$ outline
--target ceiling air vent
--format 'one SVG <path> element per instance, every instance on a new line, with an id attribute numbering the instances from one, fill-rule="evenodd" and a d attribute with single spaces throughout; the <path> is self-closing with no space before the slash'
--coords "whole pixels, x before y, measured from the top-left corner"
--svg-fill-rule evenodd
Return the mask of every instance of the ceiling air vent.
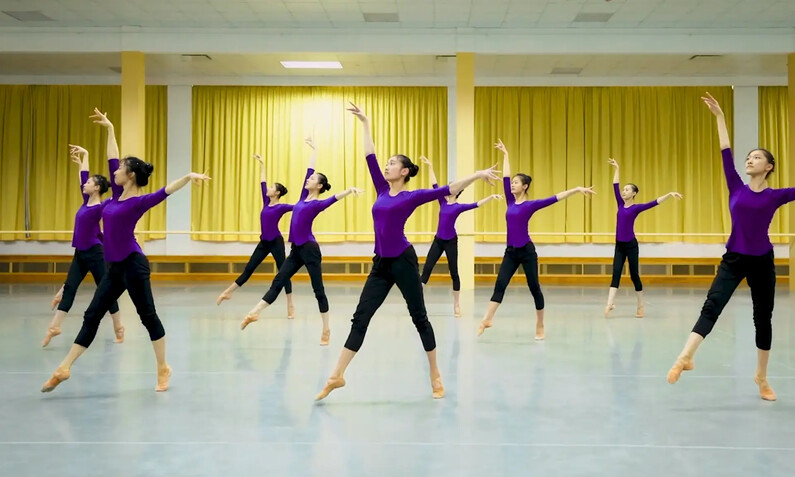
<path id="1" fill-rule="evenodd" d="M 34 22 L 51 21 L 55 20 L 45 15 L 39 11 L 3 11 L 4 14 L 17 20 L 21 22 Z"/>
<path id="2" fill-rule="evenodd" d="M 399 18 L 398 13 L 363 13 L 364 20 L 368 23 L 395 23 L 399 22 Z"/>
<path id="3" fill-rule="evenodd" d="M 583 67 L 557 67 L 552 69 L 551 74 L 554 75 L 579 75 L 582 71 Z"/>
<path id="4" fill-rule="evenodd" d="M 613 12 L 581 12 L 574 18 L 573 22 L 578 23 L 603 23 L 608 22 L 613 15 Z"/>

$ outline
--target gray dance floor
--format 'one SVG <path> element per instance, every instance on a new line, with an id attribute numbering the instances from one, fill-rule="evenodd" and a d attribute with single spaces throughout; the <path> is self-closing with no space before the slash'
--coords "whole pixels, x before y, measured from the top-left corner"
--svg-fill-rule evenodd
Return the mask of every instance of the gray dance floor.
<path id="1" fill-rule="evenodd" d="M 697 356 L 696 369 L 671 386 L 664 378 L 700 311 L 706 287 L 648 288 L 646 319 L 634 319 L 635 303 L 630 288 L 621 288 L 613 318 L 602 317 L 606 288 L 546 287 L 547 311 L 546 342 L 534 342 L 534 312 L 527 288 L 511 286 L 493 327 L 478 339 L 474 333 L 490 295 L 490 287 L 478 287 L 460 320 L 453 317 L 450 290 L 439 284 L 426 289 L 429 314 L 436 332 L 440 365 L 447 391 L 445 399 L 432 400 L 425 353 L 396 288 L 372 322 L 365 344 L 347 372 L 347 385 L 319 403 L 314 402 L 343 345 L 361 286 L 327 284 L 333 325 L 330 347 L 319 347 L 320 321 L 309 283 L 296 282 L 297 319 L 287 321 L 282 297 L 243 333 L 238 323 L 264 291 L 265 282 L 251 282 L 218 309 L 213 301 L 226 284 L 154 284 L 156 304 L 167 331 L 168 358 L 174 372 L 168 393 L 155 393 L 154 355 L 127 295 L 120 302 L 127 330 L 126 343 L 115 346 L 110 319 L 106 319 L 94 344 L 73 368 L 72 377 L 49 395 L 38 390 L 63 357 L 76 333 L 95 286 L 84 284 L 61 334 L 44 350 L 39 344 L 50 318 L 49 304 L 55 285 L 0 285 L 0 476 L 180 476 L 184 475 L 345 476 L 705 476 L 795 476 L 795 327 L 792 320 L 793 297 L 783 286 L 778 292 L 769 380 L 780 400 L 773 403 L 760 400 L 753 379 L 756 356 L 749 290 L 740 289 Z"/>

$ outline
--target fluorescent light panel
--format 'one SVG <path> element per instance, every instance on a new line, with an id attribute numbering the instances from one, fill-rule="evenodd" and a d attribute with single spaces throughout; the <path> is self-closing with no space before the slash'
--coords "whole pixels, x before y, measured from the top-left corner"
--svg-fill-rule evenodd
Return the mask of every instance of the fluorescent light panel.
<path id="1" fill-rule="evenodd" d="M 338 61 L 281 61 L 282 67 L 289 69 L 342 69 L 342 64 Z"/>

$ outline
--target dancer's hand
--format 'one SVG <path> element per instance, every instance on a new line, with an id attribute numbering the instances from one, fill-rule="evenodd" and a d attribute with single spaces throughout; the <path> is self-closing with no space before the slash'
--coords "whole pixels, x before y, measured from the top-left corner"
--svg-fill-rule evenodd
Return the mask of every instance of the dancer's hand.
<path id="1" fill-rule="evenodd" d="M 681 193 L 677 192 L 669 192 L 669 196 L 679 200 L 683 199 L 683 195 Z"/>
<path id="2" fill-rule="evenodd" d="M 349 103 L 350 106 L 346 109 L 349 111 L 355 116 L 362 122 L 365 123 L 369 121 L 369 119 L 361 109 L 357 107 L 354 103 L 350 102 Z"/>
<path id="3" fill-rule="evenodd" d="M 702 101 L 706 104 L 710 111 L 716 116 L 723 116 L 723 112 L 718 102 L 711 94 L 707 92 L 705 97 L 701 97 Z"/>
<path id="4" fill-rule="evenodd" d="M 347 191 L 355 197 L 357 197 L 365 191 L 356 187 L 350 187 Z"/>
<path id="5" fill-rule="evenodd" d="M 578 186 L 577 191 L 587 196 L 590 195 L 594 195 L 597 193 L 593 190 L 593 186 L 589 186 L 591 187 L 579 187 Z"/>
<path id="6" fill-rule="evenodd" d="M 314 139 L 310 136 L 309 136 L 305 138 L 305 144 L 309 146 L 312 150 L 315 150 L 315 146 L 313 140 Z"/>
<path id="7" fill-rule="evenodd" d="M 426 165 L 430 167 L 432 167 L 432 163 L 428 158 L 423 155 L 421 155 L 420 158 L 421 162 Z"/>
<path id="8" fill-rule="evenodd" d="M 498 140 L 494 145 L 495 148 L 500 151 L 505 155 L 506 155 L 507 157 L 508 153 L 507 149 L 499 137 Z"/>
<path id="9" fill-rule="evenodd" d="M 192 172 L 187 175 L 192 183 L 197 185 L 201 185 L 205 182 L 211 180 L 211 178 L 205 174 L 200 174 L 198 173 Z"/>
<path id="10" fill-rule="evenodd" d="M 493 200 L 501 200 L 503 199 L 503 195 L 499 194 L 492 194 L 492 195 L 488 197 Z"/>
<path id="11" fill-rule="evenodd" d="M 264 165 L 264 162 L 262 156 L 259 154 L 254 154 L 253 157 L 259 163 Z"/>
<path id="12" fill-rule="evenodd" d="M 500 171 L 496 170 L 497 165 L 496 164 L 485 170 L 480 170 L 476 172 L 477 176 L 481 179 L 485 181 L 490 185 L 494 185 L 494 181 L 499 180 L 499 177 Z"/>
<path id="13" fill-rule="evenodd" d="M 109 129 L 113 128 L 113 124 L 109 121 L 107 117 L 107 113 L 103 113 L 97 108 L 94 109 L 94 114 L 89 117 L 94 120 L 93 123 L 101 125 Z"/>
<path id="14" fill-rule="evenodd" d="M 617 170 L 619 167 L 619 166 L 616 160 L 612 158 L 609 158 L 608 160 L 608 164 L 611 166 L 616 168 Z"/>
<path id="15" fill-rule="evenodd" d="M 83 156 L 88 155 L 88 151 L 84 148 L 78 145 L 74 145 L 70 144 L 68 146 L 70 150 L 70 155 Z"/>

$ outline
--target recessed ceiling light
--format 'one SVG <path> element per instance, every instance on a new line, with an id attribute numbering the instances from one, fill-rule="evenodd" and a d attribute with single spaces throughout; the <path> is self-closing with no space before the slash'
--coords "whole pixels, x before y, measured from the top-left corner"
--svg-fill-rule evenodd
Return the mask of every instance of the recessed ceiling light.
<path id="1" fill-rule="evenodd" d="M 281 61 L 282 67 L 289 69 L 342 69 L 342 64 L 338 61 Z"/>

